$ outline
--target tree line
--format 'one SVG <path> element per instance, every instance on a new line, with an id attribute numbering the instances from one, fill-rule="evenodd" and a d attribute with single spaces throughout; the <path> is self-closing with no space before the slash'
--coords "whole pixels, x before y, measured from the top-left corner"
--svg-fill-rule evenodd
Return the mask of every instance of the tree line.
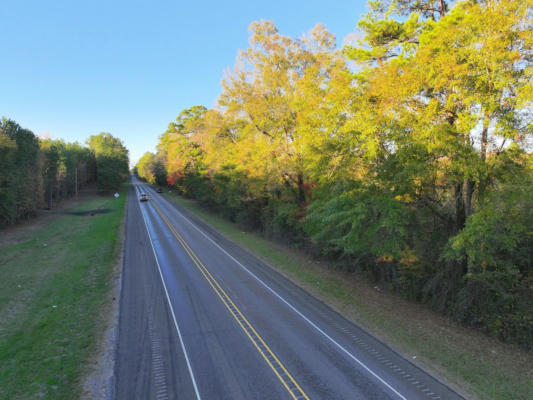
<path id="1" fill-rule="evenodd" d="M 87 141 L 87 146 L 83 146 L 78 143 L 68 143 L 62 140 L 40 139 L 32 131 L 23 128 L 14 121 L 4 118 L 0 121 L 0 227 L 12 224 L 19 220 L 33 217 L 37 210 L 43 208 L 51 208 L 59 201 L 75 194 L 76 190 L 91 182 L 96 182 L 99 190 L 103 192 L 118 188 L 128 175 L 128 151 L 120 140 L 107 133 L 91 136 Z"/>
<path id="2" fill-rule="evenodd" d="M 225 76 L 217 108 L 194 107 L 184 110 L 160 137 L 156 154 L 146 153 L 137 165 L 137 174 L 151 183 L 168 184 L 235 221 L 306 248 L 310 252 L 335 261 L 339 267 L 384 284 L 410 299 L 422 302 L 459 321 L 509 341 L 533 345 L 533 157 L 531 151 L 533 132 L 533 47 L 532 0 L 471 0 L 454 2 L 453 8 L 444 0 L 379 0 L 370 2 L 368 15 L 359 22 L 359 40 L 338 50 L 334 36 L 320 24 L 298 40 L 281 34 L 271 21 L 254 22 L 250 27 L 250 47 L 240 53 L 236 67 Z"/>

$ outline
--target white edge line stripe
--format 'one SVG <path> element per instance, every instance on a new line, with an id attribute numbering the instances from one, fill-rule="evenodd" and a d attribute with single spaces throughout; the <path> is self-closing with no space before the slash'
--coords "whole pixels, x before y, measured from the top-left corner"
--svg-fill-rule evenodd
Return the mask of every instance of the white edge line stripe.
<path id="1" fill-rule="evenodd" d="M 197 398 L 199 400 L 201 400 L 201 398 L 192 369 L 182 336 L 179 327 L 169 296 L 165 282 L 162 273 L 158 259 L 151 237 L 146 221 L 145 217 L 144 212 L 140 206 L 141 215 L 142 213 L 143 218 L 150 242 L 156 262 L 160 276 L 168 303 L 178 335 L 180 342 L 182 350 L 184 354 L 189 372 Z M 136 184 L 135 188 L 138 194 L 140 192 Z"/>
<path id="2" fill-rule="evenodd" d="M 180 212 L 174 208 L 192 227 L 193 227 L 236 263 L 244 270 L 271 292 L 296 313 L 314 328 L 328 339 L 347 355 L 355 361 L 372 375 L 393 392 L 400 398 L 403 400 L 408 400 L 406 398 L 391 386 L 383 379 L 368 367 L 361 361 L 347 350 L 310 320 L 275 291 L 230 254 L 205 233 L 201 230 L 191 221 Z"/>

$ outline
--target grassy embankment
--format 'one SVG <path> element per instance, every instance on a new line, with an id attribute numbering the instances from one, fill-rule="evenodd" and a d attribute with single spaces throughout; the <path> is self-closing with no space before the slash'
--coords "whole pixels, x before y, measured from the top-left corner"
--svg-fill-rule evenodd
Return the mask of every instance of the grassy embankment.
<path id="1" fill-rule="evenodd" d="M 243 232 L 242 228 L 200 207 L 193 201 L 171 194 L 165 194 L 193 212 L 226 236 L 251 252 L 351 320 L 355 322 L 398 350 L 415 362 L 436 374 L 469 398 L 475 399 L 518 400 L 530 399 L 533 392 L 533 354 L 520 348 L 504 344 L 479 332 L 464 328 L 420 305 L 402 299 L 391 293 L 374 289 L 371 285 L 312 260 L 300 252 L 266 239 L 255 233 Z"/>
<path id="2" fill-rule="evenodd" d="M 96 350 L 101 328 L 102 310 L 106 309 L 110 301 L 111 277 L 119 256 L 120 242 L 120 227 L 123 220 L 127 190 L 125 186 L 119 198 L 94 196 L 81 200 L 76 207 L 59 210 L 54 214 L 36 220 L 34 229 L 31 222 L 17 236 L 15 242 L 0 239 L 0 399 L 73 399 L 79 397 L 82 378 L 87 371 L 87 362 Z M 92 215 L 74 215 L 67 212 L 90 210 L 108 208 L 111 212 Z M 6 239 L 14 230 L 10 229 L 0 233 Z"/>

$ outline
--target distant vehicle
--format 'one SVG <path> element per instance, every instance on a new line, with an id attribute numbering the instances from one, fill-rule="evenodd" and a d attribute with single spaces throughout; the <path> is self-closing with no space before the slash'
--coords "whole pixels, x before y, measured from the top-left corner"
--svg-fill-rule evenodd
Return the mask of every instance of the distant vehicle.
<path id="1" fill-rule="evenodd" d="M 146 193 L 141 193 L 139 199 L 141 202 L 146 201 L 148 201 L 148 197 Z"/>
<path id="2" fill-rule="evenodd" d="M 158 192 L 156 193 L 162 193 L 162 188 L 160 187 L 158 187 L 156 191 Z"/>

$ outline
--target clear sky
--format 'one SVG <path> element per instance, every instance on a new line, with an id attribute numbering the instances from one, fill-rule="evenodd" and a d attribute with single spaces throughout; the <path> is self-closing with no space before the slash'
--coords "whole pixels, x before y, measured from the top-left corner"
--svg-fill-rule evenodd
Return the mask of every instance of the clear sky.
<path id="1" fill-rule="evenodd" d="M 158 137 L 183 109 L 198 104 L 213 107 L 221 90 L 220 83 L 226 69 L 233 67 L 239 49 L 245 49 L 248 44 L 248 27 L 251 22 L 262 19 L 273 20 L 282 34 L 299 37 L 319 22 L 336 35 L 339 47 L 346 35 L 353 33 L 358 20 L 366 11 L 366 0 L 277 0 L 171 1 L 55 0 L 51 1 L 1 0 L 0 8 L 0 115 L 12 119 L 37 134 L 81 142 L 91 135 L 106 131 L 123 140 L 128 149 L 133 163 L 146 151 L 154 151 Z"/>

